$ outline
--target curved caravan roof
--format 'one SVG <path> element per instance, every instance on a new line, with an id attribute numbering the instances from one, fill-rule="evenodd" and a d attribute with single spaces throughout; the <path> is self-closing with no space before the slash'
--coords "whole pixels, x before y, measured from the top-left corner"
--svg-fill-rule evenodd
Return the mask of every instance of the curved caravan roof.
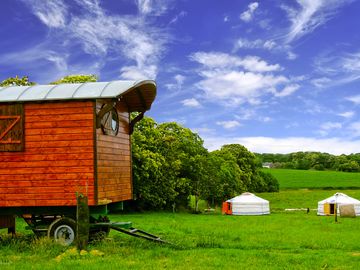
<path id="1" fill-rule="evenodd" d="M 156 94 L 156 83 L 151 80 L 146 80 L 142 81 L 122 81 L 100 82 L 95 82 L 68 84 L 50 85 L 17 86 L 0 87 L 0 103 L 42 101 L 69 100 L 82 99 L 105 99 L 114 98 L 124 100 L 128 106 L 130 112 L 137 111 L 145 111 L 150 109 L 151 105 L 155 98 Z"/>

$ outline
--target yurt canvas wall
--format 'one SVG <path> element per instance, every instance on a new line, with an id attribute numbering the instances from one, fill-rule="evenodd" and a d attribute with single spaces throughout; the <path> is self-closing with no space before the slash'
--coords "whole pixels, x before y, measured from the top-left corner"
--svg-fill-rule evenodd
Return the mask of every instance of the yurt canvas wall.
<path id="1" fill-rule="evenodd" d="M 337 214 L 339 214 L 340 216 L 339 206 L 346 205 L 352 205 L 354 208 L 355 214 L 356 216 L 360 216 L 360 201 L 342 193 L 337 193 L 332 196 L 328 198 L 318 202 L 318 210 L 317 214 L 320 215 L 334 215 L 335 213 L 335 209 L 337 208 Z M 336 207 L 336 203 L 337 205 L 338 207 Z"/>
<path id="2" fill-rule="evenodd" d="M 263 215 L 270 214 L 269 201 L 261 198 L 251 193 L 246 192 L 223 203 L 223 213 L 231 215 Z"/>

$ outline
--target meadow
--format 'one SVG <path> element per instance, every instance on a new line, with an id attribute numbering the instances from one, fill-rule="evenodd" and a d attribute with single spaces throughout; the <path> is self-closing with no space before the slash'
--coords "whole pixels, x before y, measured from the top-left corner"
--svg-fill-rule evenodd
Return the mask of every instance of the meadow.
<path id="1" fill-rule="evenodd" d="M 63 247 L 45 238 L 37 239 L 29 232 L 24 230 L 25 225 L 20 219 L 18 225 L 19 235 L 15 238 L 8 237 L 5 230 L 1 231 L 0 250 L 0 269 L 128 269 L 360 269 L 360 249 L 359 218 L 339 218 L 338 222 L 334 222 L 334 217 L 320 217 L 316 215 L 317 202 L 335 193 L 338 190 L 303 189 L 284 189 L 277 193 L 262 193 L 258 195 L 270 201 L 272 215 L 264 216 L 222 216 L 218 209 L 213 213 L 194 214 L 186 213 L 151 212 L 127 214 L 110 214 L 111 221 L 132 221 L 134 226 L 159 235 L 173 244 L 159 244 L 137 239 L 115 232 L 111 232 L 108 239 L 90 244 L 88 252 L 79 253 L 72 247 Z M 353 189 L 340 191 L 356 198 L 360 198 L 360 190 Z M 314 209 L 307 214 L 305 210 L 295 211 L 284 211 L 288 208 L 308 208 Z"/>
<path id="2" fill-rule="evenodd" d="M 280 189 L 299 189 L 303 188 L 314 189 L 360 189 L 360 173 L 353 173 L 333 171 L 326 171 L 304 170 L 277 169 L 276 169 L 263 169 L 264 172 L 268 172 L 275 176 L 278 180 L 280 185 Z"/>

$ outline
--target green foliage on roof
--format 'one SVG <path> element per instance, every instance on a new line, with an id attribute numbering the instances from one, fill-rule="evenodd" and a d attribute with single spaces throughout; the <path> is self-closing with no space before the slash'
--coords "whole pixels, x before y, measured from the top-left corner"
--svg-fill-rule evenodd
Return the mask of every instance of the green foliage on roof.
<path id="1" fill-rule="evenodd" d="M 98 80 L 98 76 L 93 74 L 85 75 L 83 74 L 79 74 L 81 75 L 69 75 L 62 78 L 56 81 L 49 83 L 51 84 L 58 85 L 56 84 L 74 83 L 78 83 L 93 82 L 97 82 Z"/>
<path id="2" fill-rule="evenodd" d="M 30 83 L 28 76 L 24 76 L 21 78 L 17 76 L 13 77 L 10 77 L 6 79 L 1 82 L 0 83 L 0 87 L 15 86 L 29 86 L 34 85 L 37 83 L 31 82 Z"/>

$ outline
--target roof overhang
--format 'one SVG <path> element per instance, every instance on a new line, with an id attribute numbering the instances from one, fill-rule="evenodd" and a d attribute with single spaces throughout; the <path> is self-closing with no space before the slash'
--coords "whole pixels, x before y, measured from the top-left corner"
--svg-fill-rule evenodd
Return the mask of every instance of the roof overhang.
<path id="1" fill-rule="evenodd" d="M 71 84 L 47 85 L 21 86 L 0 87 L 0 103 L 37 102 L 77 100 L 102 99 L 119 99 L 124 101 L 127 105 L 129 109 L 129 112 L 143 112 L 149 110 L 156 96 L 156 85 L 155 81 L 149 80 L 143 80 L 141 81 L 122 81 L 100 82 L 79 83 Z"/>

